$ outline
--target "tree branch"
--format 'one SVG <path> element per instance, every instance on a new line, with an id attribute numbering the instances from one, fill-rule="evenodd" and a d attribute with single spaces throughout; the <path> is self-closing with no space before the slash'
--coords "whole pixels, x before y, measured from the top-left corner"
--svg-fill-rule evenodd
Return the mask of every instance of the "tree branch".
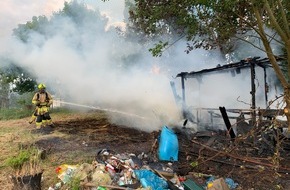
<path id="1" fill-rule="evenodd" d="M 253 10 L 256 17 L 259 30 L 259 34 L 264 45 L 266 52 L 271 64 L 272 64 L 273 68 L 275 71 L 284 89 L 288 89 L 289 87 L 287 80 L 278 64 L 276 59 L 274 55 L 269 42 L 267 39 L 263 26 L 263 22 L 260 14 L 258 9 L 254 4 L 255 3 L 254 0 L 252 0 L 253 3 Z"/>
<path id="2" fill-rule="evenodd" d="M 266 10 L 267 10 L 270 20 L 274 28 L 275 28 L 279 35 L 283 40 L 285 43 L 287 40 L 287 36 L 286 34 L 282 29 L 277 21 L 269 4 L 268 0 L 264 0 Z M 283 8 L 282 9 L 283 11 Z"/>

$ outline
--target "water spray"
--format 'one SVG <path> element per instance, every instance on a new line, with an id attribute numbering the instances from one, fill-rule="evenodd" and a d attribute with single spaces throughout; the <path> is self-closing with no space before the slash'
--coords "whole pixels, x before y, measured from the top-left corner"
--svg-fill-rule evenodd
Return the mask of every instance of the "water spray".
<path id="1" fill-rule="evenodd" d="M 112 109 L 104 108 L 99 107 L 80 104 L 71 102 L 67 102 L 58 100 L 54 100 L 54 102 L 56 102 L 60 104 L 72 105 L 73 106 L 87 108 L 97 110 L 108 112 L 121 114 L 124 115 L 133 117 L 145 120 L 147 120 L 149 119 L 142 116 L 136 114 L 130 113 L 125 112 Z"/>

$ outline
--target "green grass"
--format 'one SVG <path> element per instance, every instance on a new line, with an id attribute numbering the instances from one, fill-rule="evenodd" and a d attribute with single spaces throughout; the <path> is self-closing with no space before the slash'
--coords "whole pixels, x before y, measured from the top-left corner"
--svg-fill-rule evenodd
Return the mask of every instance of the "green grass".
<path id="1" fill-rule="evenodd" d="M 32 111 L 28 109 L 20 109 L 13 108 L 9 109 L 0 109 L 0 120 L 6 120 L 19 119 L 30 116 L 32 115 Z"/>
<path id="2" fill-rule="evenodd" d="M 41 144 L 41 142 L 50 142 L 48 138 L 52 138 L 57 137 L 65 139 L 70 137 L 70 134 L 62 133 L 56 130 L 54 134 L 44 135 L 32 132 L 34 126 L 29 125 L 27 121 L 33 112 L 28 111 L 28 118 L 16 120 L 22 116 L 18 116 L 15 112 L 20 111 L 16 109 L 6 110 L 1 109 L 0 114 L 1 120 L 5 117 L 5 121 L 0 121 L 0 145 L 1 149 L 0 160 L 0 182 L 2 189 L 10 189 L 11 183 L 7 178 L 7 174 L 14 175 L 16 172 L 14 168 L 20 168 L 23 160 L 28 161 L 24 163 L 30 163 L 26 158 L 24 153 L 20 154 L 21 150 L 26 149 L 25 147 L 29 147 L 32 145 L 38 145 L 45 148 L 50 148 L 50 144 Z M 65 163 L 67 164 L 92 163 L 95 157 L 95 152 L 87 151 L 79 148 L 69 150 L 63 149 L 63 151 L 48 151 L 45 159 L 41 160 L 36 170 L 41 169 L 45 170 L 44 175 L 43 188 L 46 189 L 60 181 L 54 169 L 58 166 Z M 101 112 L 100 113 L 92 112 L 78 112 L 78 110 L 59 108 L 52 108 L 51 111 L 52 121 L 58 122 L 74 120 L 86 118 L 86 119 L 95 118 L 104 119 L 106 114 Z M 78 189 L 79 182 L 77 179 L 71 183 L 69 189 Z M 28 168 L 26 169 L 27 164 L 24 164 L 23 173 L 28 172 Z M 55 146 L 63 146 L 59 144 Z M 9 119 L 14 119 L 10 121 Z"/>
<path id="3" fill-rule="evenodd" d="M 0 135 L 0 136 L 3 135 L 8 134 L 6 133 L 11 133 L 15 132 L 15 129 L 11 127 L 7 126 L 3 126 L 2 128 L 1 126 Z"/>
<path id="4" fill-rule="evenodd" d="M 25 161 L 26 163 L 30 158 L 30 152 L 27 150 L 21 150 L 18 155 L 13 157 L 9 157 L 6 161 L 6 164 L 16 170 L 17 169 L 21 169 Z"/>
<path id="5" fill-rule="evenodd" d="M 6 109 L 0 109 L 0 120 L 6 120 L 19 119 L 31 116 L 33 114 L 33 110 L 22 108 L 12 108 L 8 109 L 4 108 Z M 74 111 L 69 109 L 63 108 L 54 108 L 49 112 L 53 113 L 64 114 L 73 113 Z"/>

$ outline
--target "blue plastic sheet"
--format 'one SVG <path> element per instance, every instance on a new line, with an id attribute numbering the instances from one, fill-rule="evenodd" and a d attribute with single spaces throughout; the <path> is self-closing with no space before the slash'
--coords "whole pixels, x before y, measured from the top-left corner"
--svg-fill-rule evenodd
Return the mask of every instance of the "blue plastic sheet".
<path id="1" fill-rule="evenodd" d="M 134 170 L 134 172 L 136 176 L 139 180 L 142 185 L 142 187 L 146 188 L 147 187 L 151 187 L 152 190 L 163 190 L 168 189 L 168 185 L 166 181 L 161 178 L 151 171 L 149 170 Z"/>

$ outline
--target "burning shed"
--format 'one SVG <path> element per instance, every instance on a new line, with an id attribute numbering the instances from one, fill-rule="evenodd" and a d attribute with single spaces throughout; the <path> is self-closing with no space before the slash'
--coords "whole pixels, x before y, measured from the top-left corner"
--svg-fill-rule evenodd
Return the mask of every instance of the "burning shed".
<path id="1" fill-rule="evenodd" d="M 273 100 L 269 101 L 269 83 L 271 83 L 275 80 L 274 75 L 267 75 L 270 73 L 274 73 L 268 58 L 253 57 L 238 62 L 222 65 L 217 65 L 216 67 L 197 71 L 179 73 L 176 77 L 181 79 L 181 98 L 176 91 L 175 83 L 171 81 L 171 85 L 176 102 L 180 105 L 183 117 L 198 125 L 203 125 L 206 127 L 219 128 L 216 123 L 213 122 L 216 117 L 224 120 L 220 125 L 223 128 L 226 124 L 227 129 L 231 128 L 230 119 L 241 119 L 247 116 L 249 120 L 249 125 L 252 126 L 257 123 L 258 119 L 270 119 L 277 115 L 283 114 L 282 109 L 271 106 Z M 232 88 L 227 86 L 223 86 L 224 80 L 233 80 L 228 76 L 235 77 L 243 72 L 246 72 L 248 80 L 242 79 L 242 83 L 248 83 L 244 86 L 239 87 L 243 92 L 247 91 L 250 97 L 248 102 L 244 104 L 243 108 L 231 107 L 227 107 L 227 109 L 222 105 L 215 107 L 205 107 L 193 106 L 189 103 L 197 100 L 191 100 L 189 91 L 198 91 L 204 80 L 206 80 L 206 76 L 213 75 L 223 74 L 227 73 L 226 77 L 223 81 L 219 81 L 220 85 L 219 90 L 223 91 L 227 88 Z M 197 85 L 193 85 L 187 81 L 195 79 Z M 259 103 L 257 106 L 257 90 L 259 86 L 259 95 L 258 97 Z M 278 98 L 277 93 L 278 93 L 277 86 L 275 86 L 276 91 L 274 97 Z M 224 99 L 229 99 L 228 97 L 219 97 L 219 100 Z M 201 122 L 203 118 L 208 118 L 206 122 Z M 211 93 L 211 96 L 215 96 L 215 93 Z M 228 113 L 234 115 L 228 117 Z M 283 61 L 282 57 L 279 61 Z M 229 94 L 235 90 L 233 89 Z M 198 97 L 205 95 L 203 94 Z M 234 136 L 233 132 L 232 136 Z"/>

